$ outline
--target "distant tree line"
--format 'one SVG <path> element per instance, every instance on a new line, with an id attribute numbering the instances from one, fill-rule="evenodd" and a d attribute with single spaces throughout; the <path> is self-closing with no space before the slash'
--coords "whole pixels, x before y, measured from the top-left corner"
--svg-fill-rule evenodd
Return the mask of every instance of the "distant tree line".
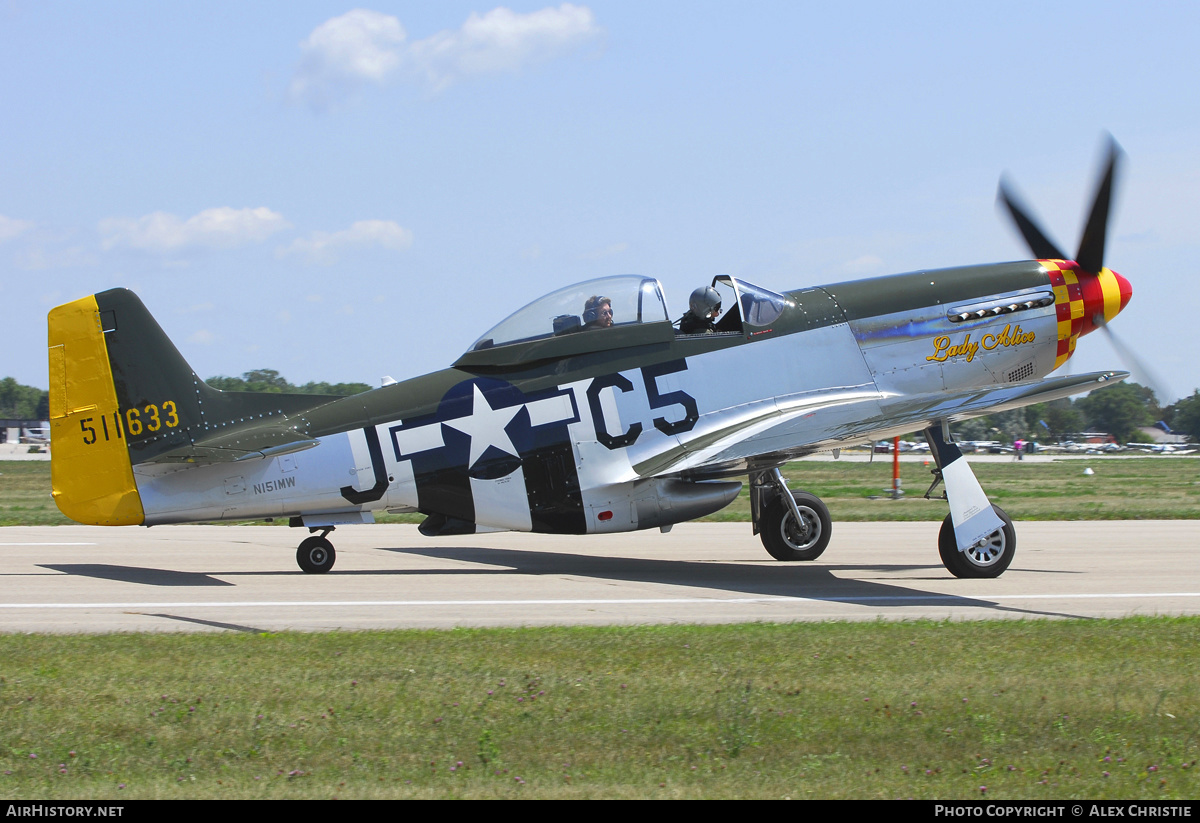
<path id="1" fill-rule="evenodd" d="M 1200 441 L 1200 390 L 1168 406 L 1161 406 L 1150 388 L 1127 381 L 1094 392 L 1077 400 L 1063 399 L 965 421 L 954 426 L 954 434 L 962 440 L 996 440 L 1007 442 L 1019 439 L 1034 439 L 1045 442 L 1056 442 L 1086 431 L 1100 431 L 1110 433 L 1118 443 L 1136 442 L 1143 439 L 1137 429 L 1162 421 L 1174 431 L 1186 434 L 1192 441 Z"/>
<path id="2" fill-rule="evenodd" d="M 1200 442 L 1200 390 L 1194 390 L 1192 397 L 1181 399 L 1164 410 L 1164 421 L 1174 430 L 1186 433 L 1192 441 Z"/>
<path id="3" fill-rule="evenodd" d="M 20 384 L 13 377 L 5 377 L 0 382 L 0 418 L 34 420 L 47 420 L 49 416 L 49 396 L 48 391 Z"/>
<path id="4" fill-rule="evenodd" d="M 244 391 L 253 392 L 288 393 L 347 396 L 369 391 L 372 387 L 364 383 L 343 383 L 311 382 L 298 386 L 292 384 L 277 371 L 270 369 L 259 369 L 246 372 L 240 377 L 232 377 L 218 376 L 209 378 L 205 381 L 209 386 L 223 391 L 238 392 Z"/>
<path id="5" fill-rule="evenodd" d="M 372 387 L 364 383 L 344 383 L 310 382 L 300 386 L 293 385 L 274 370 L 262 369 L 244 373 L 241 377 L 214 377 L 206 381 L 211 387 L 226 391 L 244 391 L 346 396 L 360 393 L 368 390 Z M 46 390 L 20 384 L 12 377 L 0 378 L 0 418 L 11 419 L 49 420 L 49 394 Z"/>

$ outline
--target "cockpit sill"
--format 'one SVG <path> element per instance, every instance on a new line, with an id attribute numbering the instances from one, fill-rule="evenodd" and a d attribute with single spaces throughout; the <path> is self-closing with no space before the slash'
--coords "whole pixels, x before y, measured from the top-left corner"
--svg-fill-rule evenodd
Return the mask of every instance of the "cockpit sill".
<path id="1" fill-rule="evenodd" d="M 676 337 L 671 323 L 665 320 L 652 323 L 633 324 L 557 337 L 552 336 L 516 342 L 498 346 L 479 348 L 466 352 L 453 364 L 454 368 L 506 367 L 530 365 L 542 361 L 572 357 L 598 352 L 656 344 L 668 343 Z"/>

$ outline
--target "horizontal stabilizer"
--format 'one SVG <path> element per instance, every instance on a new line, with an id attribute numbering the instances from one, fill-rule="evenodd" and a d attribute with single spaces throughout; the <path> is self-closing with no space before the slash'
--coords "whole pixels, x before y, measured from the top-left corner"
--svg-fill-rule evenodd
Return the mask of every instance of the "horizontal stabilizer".
<path id="1" fill-rule="evenodd" d="M 163 464 L 199 464 L 241 461 L 279 456 L 309 449 L 319 445 L 319 441 L 290 429 L 275 427 L 258 427 L 247 429 L 222 432 L 156 455 L 141 462 Z"/>

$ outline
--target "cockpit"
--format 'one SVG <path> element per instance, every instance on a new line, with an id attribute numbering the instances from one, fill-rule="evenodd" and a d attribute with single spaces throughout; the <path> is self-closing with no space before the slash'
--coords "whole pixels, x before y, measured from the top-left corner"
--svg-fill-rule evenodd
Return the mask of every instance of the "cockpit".
<path id="1" fill-rule="evenodd" d="M 484 333 L 458 361 L 457 366 L 504 367 L 595 352 L 697 337 L 687 333 L 668 311 L 661 285 L 656 279 L 638 275 L 620 275 L 586 281 L 557 290 L 526 305 Z M 788 307 L 794 305 L 791 298 L 722 274 L 712 280 L 712 288 L 723 294 L 721 300 L 724 309 L 711 328 L 711 332 L 736 344 L 736 339 L 763 335 Z"/>
<path id="2" fill-rule="evenodd" d="M 622 275 L 591 280 L 561 289 L 532 302 L 489 330 L 471 346 L 472 351 L 545 338 L 649 323 L 670 322 L 661 286 L 656 279 L 635 275 Z"/>
<path id="3" fill-rule="evenodd" d="M 786 296 L 742 280 L 726 275 L 717 275 L 712 282 L 712 287 L 719 292 L 731 293 L 734 300 L 723 303 L 728 307 L 716 322 L 717 330 L 722 331 L 746 332 L 748 327 L 755 329 L 763 329 L 769 327 L 778 319 L 785 309 L 794 306 L 794 302 Z"/>

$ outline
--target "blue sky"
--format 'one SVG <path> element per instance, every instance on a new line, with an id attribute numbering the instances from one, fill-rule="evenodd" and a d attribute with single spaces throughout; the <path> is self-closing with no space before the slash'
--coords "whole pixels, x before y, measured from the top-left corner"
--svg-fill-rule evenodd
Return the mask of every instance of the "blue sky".
<path id="1" fill-rule="evenodd" d="M 1193 327 L 1200 304 L 1200 92 L 1200 5 L 1193 3 L 809 3 L 599 2 L 564 4 L 254 2 L 100 3 L 0 0 L 0 274 L 6 309 L 0 328 L 0 374 L 46 387 L 45 314 L 52 306 L 118 285 L 135 290 L 202 377 L 275 367 L 293 382 L 401 379 L 446 366 L 492 324 L 543 293 L 588 278 L 632 272 L 661 278 L 673 314 L 682 313 L 690 289 L 726 272 L 778 290 L 918 269 L 1025 258 L 1029 253 L 994 205 L 997 180 L 1006 171 L 1059 245 L 1075 250 L 1108 131 L 1127 152 L 1105 262 L 1133 283 L 1134 299 L 1112 328 L 1153 367 L 1174 397 L 1200 387 Z M 1108 343 L 1095 334 L 1082 340 L 1074 370 L 1124 367 Z"/>

